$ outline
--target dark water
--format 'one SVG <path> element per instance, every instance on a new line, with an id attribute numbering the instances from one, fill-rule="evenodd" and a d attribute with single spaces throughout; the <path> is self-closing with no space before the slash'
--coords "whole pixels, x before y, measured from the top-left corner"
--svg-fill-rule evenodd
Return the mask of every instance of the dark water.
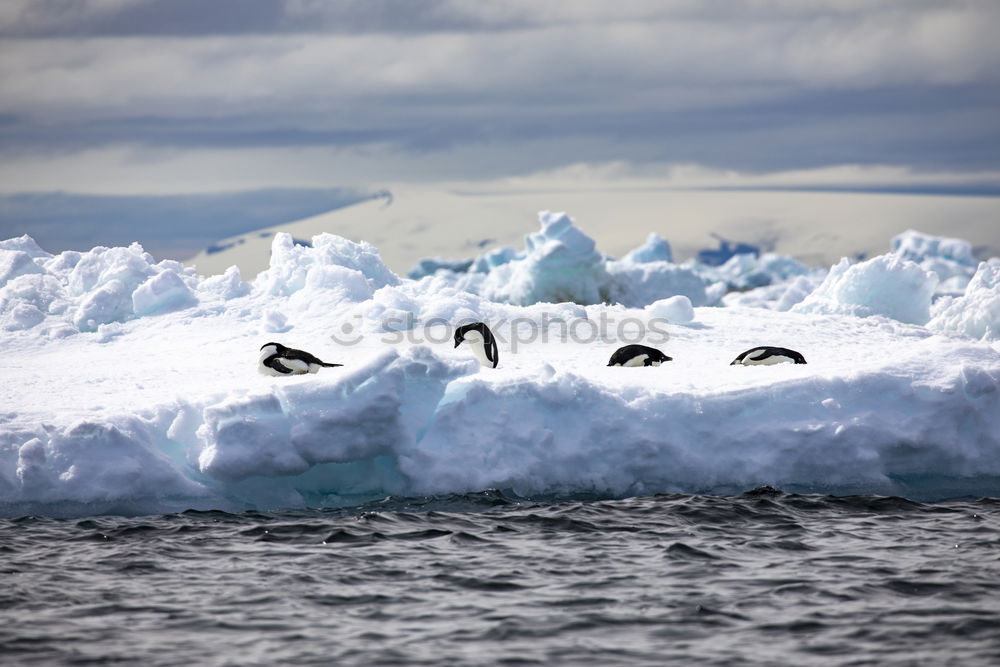
<path id="1" fill-rule="evenodd" d="M 132 518 L 102 517 L 79 520 L 28 518 L 0 521 L 0 664 L 269 665 L 1000 665 L 1000 500 L 921 504 L 896 498 L 785 495 L 757 492 L 735 497 L 663 496 L 592 502 L 515 502 L 494 491 L 476 495 L 424 500 L 394 499 L 350 511 L 200 512 Z"/>

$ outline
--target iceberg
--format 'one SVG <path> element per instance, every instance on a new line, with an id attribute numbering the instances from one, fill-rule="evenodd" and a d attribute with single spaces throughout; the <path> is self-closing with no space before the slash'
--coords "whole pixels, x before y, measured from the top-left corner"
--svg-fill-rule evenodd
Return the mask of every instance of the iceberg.
<path id="1" fill-rule="evenodd" d="M 795 268 L 769 286 L 726 296 L 726 307 L 707 306 L 723 281 L 708 283 L 695 271 L 652 256 L 649 261 L 610 260 L 563 214 L 547 214 L 522 253 L 500 253 L 487 272 L 471 271 L 458 280 L 445 269 L 413 281 L 391 273 L 374 246 L 323 233 L 305 247 L 282 233 L 274 237 L 269 268 L 248 282 L 235 269 L 205 277 L 174 262 L 156 261 L 138 246 L 48 254 L 27 237 L 0 242 L 8 269 L 0 288 L 0 340 L 5 348 L 0 389 L 0 515 L 70 516 L 100 513 L 138 514 L 184 510 L 351 506 L 391 494 L 407 496 L 501 489 L 526 497 L 622 496 L 663 492 L 732 493 L 764 484 L 799 492 L 894 494 L 924 500 L 1000 492 L 1000 259 L 980 263 L 962 296 L 933 298 L 938 276 L 894 251 L 859 263 L 840 262 L 824 277 Z M 308 376 L 273 378 L 256 373 L 257 351 L 272 339 L 345 365 Z M 500 367 L 487 370 L 451 339 L 455 325 L 487 321 L 499 341 Z M 806 356 L 806 365 L 728 366 L 738 352 L 762 344 L 792 347 Z M 644 342 L 674 358 L 657 368 L 609 368 L 606 361 L 618 346 Z"/>

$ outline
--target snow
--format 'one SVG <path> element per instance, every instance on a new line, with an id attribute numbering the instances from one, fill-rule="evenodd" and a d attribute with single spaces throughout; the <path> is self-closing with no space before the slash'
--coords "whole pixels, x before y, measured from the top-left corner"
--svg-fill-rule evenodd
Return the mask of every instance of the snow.
<path id="1" fill-rule="evenodd" d="M 935 273 L 924 270 L 920 265 L 890 253 L 856 264 L 850 264 L 846 258 L 830 269 L 824 281 L 805 299 L 791 308 L 791 312 L 823 314 L 841 313 L 863 317 L 881 315 L 903 322 L 925 325 L 929 319 L 930 305 L 939 280 Z"/>
<path id="2" fill-rule="evenodd" d="M 925 500 L 966 494 L 1000 496 L 1000 259 L 980 263 L 962 296 L 934 298 L 938 277 L 921 263 L 964 260 L 954 244 L 919 243 L 912 237 L 899 247 L 923 248 L 919 263 L 893 252 L 860 263 L 840 262 L 823 278 L 782 260 L 739 261 L 730 277 L 767 270 L 771 285 L 725 296 L 726 307 L 706 306 L 728 283 L 654 256 L 648 261 L 610 260 L 563 214 L 545 213 L 522 253 L 498 253 L 487 271 L 470 271 L 461 281 L 445 270 L 412 281 L 392 274 L 371 244 L 320 234 L 306 248 L 281 233 L 274 238 L 269 269 L 247 283 L 236 268 L 208 278 L 171 261 L 156 261 L 138 246 L 48 254 L 26 237 L 0 242 L 12 270 L 0 287 L 0 515 L 78 516 L 83 514 L 350 505 L 382 496 L 457 493 L 495 487 L 530 496 L 625 495 L 663 492 L 732 493 L 764 484 L 801 492 L 898 494 Z M 256 369 L 257 350 L 272 339 L 345 366 L 298 377 L 264 377 Z M 467 346 L 453 347 L 453 328 L 472 321 L 487 321 L 499 341 L 500 363 L 497 369 L 480 367 Z M 674 358 L 658 368 L 609 368 L 604 364 L 616 348 L 631 343 L 650 344 Z M 801 351 L 808 364 L 761 367 L 728 366 L 738 353 L 762 344 Z M 682 276 L 698 281 L 702 302 L 678 289 Z M 613 290 L 632 294 L 632 302 L 610 298 Z M 563 293 L 580 301 L 551 303 Z M 755 307 L 733 303 L 738 295 Z"/>

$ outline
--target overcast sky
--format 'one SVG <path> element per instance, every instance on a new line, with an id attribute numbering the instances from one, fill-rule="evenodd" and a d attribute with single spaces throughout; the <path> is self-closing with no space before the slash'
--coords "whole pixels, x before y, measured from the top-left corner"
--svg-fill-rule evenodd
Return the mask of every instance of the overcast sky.
<path id="1" fill-rule="evenodd" d="M 995 0 L 647 0 L 483 1 L 477 0 L 4 0 L 0 5 L 0 194 L 55 191 L 111 195 L 200 194 L 264 188 L 379 188 L 403 181 L 429 182 L 517 177 L 575 166 L 652 178 L 692 172 L 758 178 L 779 172 L 806 186 L 812 174 L 841 173 L 848 188 L 882 172 L 919 185 L 956 184 L 1000 192 L 1000 3 Z"/>

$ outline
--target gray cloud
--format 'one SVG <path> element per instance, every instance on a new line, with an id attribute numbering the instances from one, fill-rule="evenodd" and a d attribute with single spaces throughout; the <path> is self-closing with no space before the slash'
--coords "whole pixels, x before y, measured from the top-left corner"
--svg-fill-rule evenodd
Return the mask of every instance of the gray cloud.
<path id="1" fill-rule="evenodd" d="M 12 1 L 13 6 L 0 14 L 0 36 L 36 38 L 67 37 L 123 37 L 188 36 L 311 33 L 398 33 L 495 30 L 532 25 L 532 13 L 514 7 L 504 12 L 483 12 L 473 3 L 460 3 L 437 0 L 339 0 L 335 2 L 296 0 L 163 0 L 31 0 L 27 2 Z"/>
<path id="2" fill-rule="evenodd" d="M 895 164 L 920 169 L 986 170 L 1000 164 L 1000 5 L 990 0 L 963 0 L 945 4 L 920 0 L 769 0 L 581 1 L 571 3 L 375 0 L 213 0 L 10 0 L 0 6 L 0 156 L 10 165 L 29 164 L 48 188 L 66 156 L 105 149 L 161 158 L 165 152 L 330 150 L 357 157 L 365 169 L 341 169 L 362 178 L 419 178 L 492 177 L 591 161 L 690 163 L 755 171 L 851 164 Z M 131 158 L 138 172 L 153 160 Z M 220 177 L 205 166 L 204 183 Z"/>

